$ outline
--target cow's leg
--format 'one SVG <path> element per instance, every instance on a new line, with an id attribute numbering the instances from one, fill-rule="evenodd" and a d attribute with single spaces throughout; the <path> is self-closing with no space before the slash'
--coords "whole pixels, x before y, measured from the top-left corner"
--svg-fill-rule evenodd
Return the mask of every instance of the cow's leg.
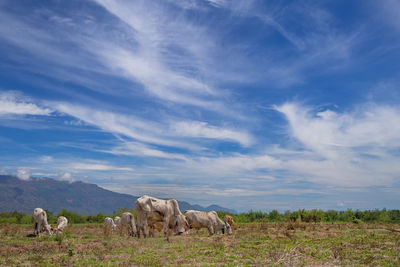
<path id="1" fill-rule="evenodd" d="M 133 219 L 131 219 L 130 224 L 132 231 L 131 229 L 132 233 L 132 236 L 136 236 L 137 230 L 136 226 L 133 222 Z"/>
<path id="2" fill-rule="evenodd" d="M 142 228 L 142 223 L 140 222 L 138 222 L 137 227 L 138 231 L 137 232 L 137 236 L 139 239 L 141 234 Z"/>
<path id="3" fill-rule="evenodd" d="M 37 226 L 38 232 L 37 236 L 40 236 L 42 229 L 42 225 L 40 220 L 37 224 L 38 228 Z"/>
<path id="4" fill-rule="evenodd" d="M 136 229 L 135 225 L 131 222 L 129 226 L 130 228 L 130 236 L 134 237 L 136 234 Z"/>
<path id="5" fill-rule="evenodd" d="M 142 226 L 143 234 L 144 238 L 148 237 L 147 236 L 147 232 L 148 230 L 147 227 L 148 229 L 147 219 L 146 219 Z"/>
<path id="6" fill-rule="evenodd" d="M 165 237 L 166 237 L 168 233 L 169 223 L 169 219 L 167 218 L 164 219 L 163 232 Z"/>
<path id="7" fill-rule="evenodd" d="M 38 224 L 39 223 L 35 222 L 34 230 L 34 234 L 37 235 L 39 234 L 38 229 Z"/>
<path id="8" fill-rule="evenodd" d="M 208 228 L 209 236 L 213 235 L 214 233 L 214 229 L 212 224 L 210 224 L 206 227 Z"/>
<path id="9" fill-rule="evenodd" d="M 146 239 L 147 233 L 146 235 L 147 227 L 147 223 L 148 225 L 147 218 L 147 214 L 145 217 L 144 215 L 140 223 L 139 224 L 139 228 L 140 228 L 138 232 L 139 234 L 140 232 L 141 231 L 142 231 L 144 239 L 145 237 Z M 140 234 L 137 236 L 140 237 Z"/>
<path id="10" fill-rule="evenodd" d="M 169 218 L 165 217 L 164 222 L 163 231 L 164 233 L 164 237 L 166 237 L 166 239 L 169 243 L 170 242 L 169 237 L 170 232 L 169 229 Z"/>
<path id="11" fill-rule="evenodd" d="M 150 225 L 149 228 L 149 237 L 154 237 L 154 225 Z"/>
<path id="12" fill-rule="evenodd" d="M 119 226 L 119 230 L 118 228 L 120 236 L 124 235 L 123 234 L 123 225 L 122 222 Z"/>
<path id="13" fill-rule="evenodd" d="M 128 232 L 129 236 L 133 236 L 133 229 L 132 225 L 128 225 Z"/>

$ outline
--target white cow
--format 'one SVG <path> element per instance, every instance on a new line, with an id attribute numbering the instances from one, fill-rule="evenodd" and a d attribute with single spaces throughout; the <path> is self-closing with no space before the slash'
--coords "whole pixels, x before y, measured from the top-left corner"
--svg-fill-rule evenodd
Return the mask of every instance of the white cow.
<path id="1" fill-rule="evenodd" d="M 221 230 L 224 233 L 232 234 L 231 226 L 227 223 L 225 223 L 221 220 L 219 218 L 216 212 L 214 211 L 204 212 L 206 211 L 187 210 L 184 214 L 191 228 L 199 229 L 203 228 L 207 228 L 210 236 L 216 233 Z"/>
<path id="2" fill-rule="evenodd" d="M 163 229 L 164 235 L 167 239 L 169 241 L 170 230 L 179 235 L 185 233 L 189 228 L 189 226 L 184 215 L 180 212 L 178 203 L 175 199 L 165 200 L 159 199 L 145 195 L 137 199 L 136 206 L 138 225 L 137 233 L 139 238 L 141 231 L 146 238 L 147 227 L 157 222 L 163 222 Z"/>
<path id="3" fill-rule="evenodd" d="M 131 236 L 135 236 L 137 231 L 137 230 L 134 217 L 132 213 L 128 212 L 124 212 L 122 215 L 120 224 L 121 226 L 121 231 L 126 228 L 128 229 L 128 234 Z"/>
<path id="4" fill-rule="evenodd" d="M 57 225 L 56 228 L 52 228 L 52 232 L 53 230 L 55 234 L 58 234 L 59 232 L 63 232 L 63 231 L 67 226 L 68 222 L 67 218 L 63 216 L 59 216 L 57 221 Z"/>
<path id="5" fill-rule="evenodd" d="M 105 233 L 109 233 L 110 231 L 114 231 L 116 228 L 116 226 L 112 218 L 108 217 L 106 217 L 104 221 L 104 227 Z"/>
<path id="6" fill-rule="evenodd" d="M 117 216 L 114 218 L 114 222 L 117 228 L 119 228 L 121 231 L 121 217 Z"/>
<path id="7" fill-rule="evenodd" d="M 47 219 L 47 215 L 45 211 L 43 209 L 39 208 L 35 208 L 32 215 L 34 223 L 34 228 L 35 226 L 34 233 L 35 235 L 39 236 L 42 231 L 47 231 L 50 236 L 52 234 L 51 230 L 51 226 L 48 224 Z"/>

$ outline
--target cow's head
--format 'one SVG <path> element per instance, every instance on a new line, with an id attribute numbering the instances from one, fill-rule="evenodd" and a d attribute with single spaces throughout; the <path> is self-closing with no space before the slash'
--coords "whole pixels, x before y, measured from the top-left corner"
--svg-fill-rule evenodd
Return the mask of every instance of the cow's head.
<path id="1" fill-rule="evenodd" d="M 188 228 L 190 228 L 185 216 L 182 214 L 175 216 L 174 229 L 173 228 L 174 232 L 178 235 L 181 235 L 185 233 L 190 229 Z"/>
<path id="2" fill-rule="evenodd" d="M 48 235 L 52 235 L 53 234 L 52 227 L 48 224 L 46 224 L 43 226 L 45 230 L 50 234 Z"/>
<path id="3" fill-rule="evenodd" d="M 51 229 L 51 233 L 52 231 L 54 234 L 58 234 L 59 233 L 59 229 L 58 231 L 57 227 L 51 227 L 50 231 Z"/>
<path id="4" fill-rule="evenodd" d="M 224 230 L 226 231 L 223 231 L 229 235 L 232 235 L 232 228 L 229 223 L 225 223 Z"/>

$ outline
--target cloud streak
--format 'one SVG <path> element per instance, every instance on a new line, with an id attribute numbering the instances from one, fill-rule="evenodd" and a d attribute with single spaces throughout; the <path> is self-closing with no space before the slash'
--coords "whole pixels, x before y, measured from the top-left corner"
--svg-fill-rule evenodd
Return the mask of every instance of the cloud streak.
<path id="1" fill-rule="evenodd" d="M 3 115 L 35 115 L 48 116 L 53 112 L 48 108 L 40 107 L 28 99 L 23 97 L 19 94 L 15 92 L 0 92 L 0 116 Z"/>

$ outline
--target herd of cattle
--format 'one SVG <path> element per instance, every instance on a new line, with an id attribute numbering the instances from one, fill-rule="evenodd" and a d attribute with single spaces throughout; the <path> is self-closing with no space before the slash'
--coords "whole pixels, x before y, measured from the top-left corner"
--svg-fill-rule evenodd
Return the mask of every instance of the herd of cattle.
<path id="1" fill-rule="evenodd" d="M 122 232 L 127 231 L 130 236 L 137 236 L 139 239 L 142 233 L 144 238 L 147 236 L 154 237 L 154 230 L 163 231 L 165 237 L 168 241 L 171 234 L 179 235 L 186 234 L 189 229 L 196 229 L 207 228 L 210 236 L 221 231 L 223 233 L 232 234 L 232 226 L 234 226 L 234 222 L 231 216 L 227 215 L 224 218 L 224 222 L 220 219 L 215 211 L 204 212 L 206 211 L 187 210 L 182 214 L 179 208 L 178 202 L 174 199 L 164 200 L 144 195 L 136 200 L 137 225 L 135 219 L 132 213 L 128 212 L 124 212 L 121 217 L 117 216 L 113 219 L 106 216 L 104 223 L 105 231 L 113 231 L 118 229 Z M 40 235 L 40 232 L 47 231 L 49 235 L 62 232 L 68 224 L 67 218 L 63 216 L 59 216 L 56 227 L 52 227 L 48 224 L 46 212 L 40 208 L 36 208 L 33 213 L 33 217 L 35 228 L 34 235 Z"/>

